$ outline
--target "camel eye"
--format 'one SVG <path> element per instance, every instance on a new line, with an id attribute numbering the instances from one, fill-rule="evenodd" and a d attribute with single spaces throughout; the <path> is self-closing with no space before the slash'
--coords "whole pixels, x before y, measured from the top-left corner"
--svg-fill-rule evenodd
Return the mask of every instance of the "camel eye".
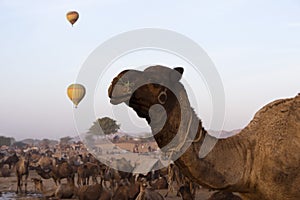
<path id="1" fill-rule="evenodd" d="M 126 78 L 122 78 L 120 79 L 119 80 L 119 81 L 121 84 L 127 86 L 125 85 L 129 85 L 129 80 Z"/>

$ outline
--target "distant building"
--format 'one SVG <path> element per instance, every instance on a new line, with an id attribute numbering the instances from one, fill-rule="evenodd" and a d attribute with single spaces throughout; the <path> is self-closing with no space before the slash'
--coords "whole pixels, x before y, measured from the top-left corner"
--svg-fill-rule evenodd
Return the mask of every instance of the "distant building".
<path id="1" fill-rule="evenodd" d="M 15 141 L 15 139 L 10 137 L 0 136 L 0 146 L 1 146 L 5 145 L 8 146 L 12 145 Z"/>

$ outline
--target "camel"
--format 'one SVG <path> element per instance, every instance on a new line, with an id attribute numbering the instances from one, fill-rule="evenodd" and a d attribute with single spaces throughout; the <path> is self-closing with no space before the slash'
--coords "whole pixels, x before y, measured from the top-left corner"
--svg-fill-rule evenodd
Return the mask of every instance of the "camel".
<path id="1" fill-rule="evenodd" d="M 42 170 L 47 171 L 52 169 L 52 166 L 56 164 L 55 159 L 51 157 L 44 155 L 42 155 L 39 159 L 37 163 L 37 165 L 41 167 Z"/>
<path id="2" fill-rule="evenodd" d="M 15 165 L 15 170 L 17 178 L 17 188 L 16 192 L 18 195 L 19 191 L 22 193 L 22 186 L 24 181 L 25 188 L 25 193 L 27 193 L 27 181 L 29 173 L 29 166 L 30 154 L 26 154 L 25 156 L 21 156 L 18 160 L 18 161 Z M 23 179 L 24 176 L 24 180 Z"/>
<path id="3" fill-rule="evenodd" d="M 81 187 L 76 190 L 76 196 L 78 196 L 79 200 L 110 200 L 111 198 L 111 193 L 107 190 L 103 188 L 101 184 L 97 183 L 98 184 L 90 185 L 85 185 Z"/>
<path id="4" fill-rule="evenodd" d="M 73 179 L 70 177 L 67 178 L 67 183 L 63 183 L 59 185 L 58 186 L 55 192 L 55 197 L 59 199 L 66 198 L 72 198 L 74 196 L 75 192 L 74 192 L 76 189 L 74 183 L 74 179 Z"/>
<path id="5" fill-rule="evenodd" d="M 139 117 L 145 118 L 150 126 L 157 144 L 161 149 L 168 144 L 178 134 L 179 139 L 177 143 L 179 147 L 191 141 L 189 146 L 175 162 L 185 176 L 202 186 L 211 189 L 238 193 L 242 199 L 261 200 L 295 200 L 300 198 L 300 174 L 299 170 L 300 162 L 299 150 L 300 146 L 300 94 L 293 98 L 282 99 L 269 103 L 257 112 L 251 122 L 238 134 L 228 138 L 219 139 L 211 151 L 206 156 L 200 157 L 199 153 L 205 137 L 210 140 L 217 140 L 213 136 L 209 135 L 194 111 L 191 107 L 185 88 L 180 82 L 184 69 L 179 66 L 173 69 L 159 65 L 148 67 L 144 71 L 132 70 L 125 70 L 113 79 L 108 91 L 111 103 L 115 105 L 124 103 L 135 111 Z M 157 130 L 157 122 L 161 121 L 161 109 L 149 109 L 154 105 L 159 105 L 168 113 L 162 128 Z M 167 151 L 171 149 L 175 155 L 181 151 L 171 146 Z M 185 131 L 179 127 L 181 123 L 186 124 Z M 164 85 L 172 85 L 172 91 Z M 194 127 L 198 127 L 197 131 L 193 132 Z M 149 112 L 151 110 L 151 118 Z"/>
<path id="6" fill-rule="evenodd" d="M 101 171 L 99 166 L 93 163 L 87 162 L 87 163 L 80 165 L 77 170 L 78 177 L 77 181 L 77 185 L 81 185 L 81 184 L 85 185 L 89 185 L 89 180 L 91 175 L 94 184 L 97 183 L 97 178 L 100 174 Z"/>
<path id="7" fill-rule="evenodd" d="M 70 178 L 74 180 L 74 178 L 75 174 L 74 174 L 72 166 L 66 162 L 62 162 L 62 163 L 52 166 L 51 177 L 52 175 L 53 181 L 54 179 L 56 186 L 58 181 L 59 185 L 61 183 L 61 179 L 66 178 Z"/>
<path id="8" fill-rule="evenodd" d="M 199 189 L 199 185 L 194 182 L 193 182 L 186 177 L 185 176 L 184 184 L 181 184 L 178 190 L 177 191 L 177 196 L 181 196 L 183 200 L 189 199 L 194 200 L 196 196 L 197 189 Z"/>
<path id="9" fill-rule="evenodd" d="M 186 185 L 181 186 L 178 191 L 177 194 L 178 197 L 179 195 L 182 199 L 183 200 L 194 200 L 195 198 L 193 196 L 191 191 L 190 190 L 190 186 L 185 184 Z"/>
<path id="10" fill-rule="evenodd" d="M 17 156 L 15 152 L 14 154 L 10 156 L 6 159 L 4 160 L 2 164 L 5 165 L 3 164 L 8 164 L 9 165 L 9 169 L 11 169 L 14 165 L 15 167 L 15 165 L 19 160 L 18 156 Z"/>
<path id="11" fill-rule="evenodd" d="M 140 184 L 140 191 L 138 195 L 135 200 L 164 200 L 164 197 L 159 193 L 152 189 L 147 188 L 147 184 L 146 181 L 142 181 Z"/>
<path id="12" fill-rule="evenodd" d="M 10 171 L 9 167 L 7 163 L 6 165 L 0 166 L 0 176 L 5 177 L 9 177 L 11 174 L 11 169 Z"/>
<path id="13" fill-rule="evenodd" d="M 68 178 L 67 183 L 63 183 L 58 186 L 56 186 L 52 188 L 45 188 L 44 184 L 43 186 L 43 182 L 41 179 L 33 178 L 31 179 L 34 184 L 36 190 L 42 193 L 45 198 L 55 197 L 59 199 L 65 198 L 63 199 L 68 199 L 73 197 L 75 193 L 74 192 L 76 188 L 75 187 L 74 182 L 72 179 Z"/>
<path id="14" fill-rule="evenodd" d="M 33 168 L 39 176 L 40 176 L 44 179 L 48 179 L 52 178 L 52 176 L 51 169 L 45 170 L 43 170 L 41 166 L 38 165 L 38 166 L 33 167 Z"/>
<path id="15" fill-rule="evenodd" d="M 133 179 L 133 175 L 131 172 L 134 168 L 135 167 L 131 165 L 129 161 L 128 161 L 124 158 L 120 158 L 122 159 L 113 159 L 109 165 L 113 167 L 105 167 L 105 169 L 102 174 L 101 181 L 105 186 L 107 189 L 106 181 L 109 181 L 111 190 L 114 192 L 117 187 L 118 187 L 121 180 L 126 180 L 124 179 L 131 180 Z M 118 170 L 120 169 L 126 169 L 126 171 Z"/>
<path id="16" fill-rule="evenodd" d="M 55 192 L 57 188 L 58 187 L 50 188 L 45 188 L 43 184 L 43 181 L 41 179 L 33 178 L 31 179 L 34 184 L 35 188 L 35 190 L 41 193 L 42 193 L 43 197 L 46 199 L 50 198 L 51 197 L 55 197 Z"/>
<path id="17" fill-rule="evenodd" d="M 70 178 L 74 179 L 74 174 L 72 166 L 66 162 L 65 161 L 61 163 L 54 165 L 52 164 L 48 166 L 49 165 L 45 165 L 44 168 L 44 169 L 39 165 L 33 167 L 37 173 L 39 175 L 43 178 L 45 179 L 49 179 L 52 178 L 57 186 L 59 184 L 61 183 L 61 179 L 66 178 Z"/>
<path id="18" fill-rule="evenodd" d="M 153 182 L 154 181 L 150 181 L 149 183 L 151 187 L 151 188 L 160 190 L 161 189 L 168 189 L 168 184 L 167 179 L 164 175 L 163 177 L 160 177 Z"/>
<path id="19" fill-rule="evenodd" d="M 106 187 L 104 188 L 109 188 L 110 186 L 110 189 L 114 192 L 117 187 L 118 187 L 118 183 L 122 180 L 118 170 L 108 167 L 107 167 L 102 177 L 101 178 L 101 184 L 102 184 Z M 105 181 L 109 181 L 109 187 L 107 186 L 107 182 Z"/>
<path id="20" fill-rule="evenodd" d="M 113 197 L 112 195 L 112 200 L 135 200 L 138 195 L 140 191 L 140 184 L 138 183 L 131 183 L 127 181 L 121 181 L 118 188 L 117 189 L 114 193 Z"/>

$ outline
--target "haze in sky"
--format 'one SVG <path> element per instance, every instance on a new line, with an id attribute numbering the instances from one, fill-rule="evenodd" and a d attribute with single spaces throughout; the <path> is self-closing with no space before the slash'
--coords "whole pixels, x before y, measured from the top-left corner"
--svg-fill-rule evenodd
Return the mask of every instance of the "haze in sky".
<path id="1" fill-rule="evenodd" d="M 238 129 L 247 125 L 255 113 L 264 105 L 276 99 L 292 97 L 300 92 L 300 12 L 300 4 L 298 0 L 278 1 L 267 0 L 263 1 L 256 0 L 200 1 L 196 0 L 187 2 L 178 0 L 152 1 L 124 0 L 103 0 L 67 1 L 55 0 L 43 1 L 27 0 L 23 1 L 13 0 L 0 0 L 0 22 L 1 26 L 0 37 L 0 82 L 1 97 L 0 110 L 0 135 L 14 137 L 18 140 L 26 138 L 58 138 L 69 135 L 74 137 L 77 133 L 76 125 L 73 119 L 73 107 L 71 101 L 67 98 L 66 91 L 68 85 L 74 82 L 82 65 L 93 50 L 105 41 L 118 34 L 135 29 L 144 28 L 158 28 L 172 30 L 184 35 L 195 41 L 203 48 L 214 63 L 222 79 L 226 97 L 226 116 L 224 124 L 224 130 Z M 103 117 L 115 112 L 113 116 L 121 125 L 122 131 L 148 131 L 145 122 L 131 113 L 133 125 L 129 125 L 116 117 L 117 108 L 112 108 L 107 97 L 108 82 L 118 73 L 124 69 L 155 63 L 163 63 L 171 65 L 188 65 L 184 61 L 163 53 L 147 51 L 134 53 L 115 62 L 115 66 L 120 65 L 120 71 L 115 71 L 106 75 L 103 85 L 99 82 L 95 97 L 95 116 Z M 198 82 L 192 78 L 192 74 L 187 71 L 184 75 L 184 84 L 188 83 L 191 87 L 199 84 L 198 88 L 203 88 L 203 94 L 197 94 L 195 98 L 201 98 L 197 114 L 209 130 L 212 107 L 210 103 L 209 94 L 202 80 Z M 77 10 L 80 14 L 79 19 L 72 29 L 64 15 L 71 10 Z"/>

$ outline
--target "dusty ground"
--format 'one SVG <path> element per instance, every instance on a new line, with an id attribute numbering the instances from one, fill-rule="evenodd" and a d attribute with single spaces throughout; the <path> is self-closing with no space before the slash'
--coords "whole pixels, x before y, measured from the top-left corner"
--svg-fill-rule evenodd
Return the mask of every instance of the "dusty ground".
<path id="1" fill-rule="evenodd" d="M 15 192 L 17 188 L 17 180 L 13 172 L 10 177 L 0 177 L 0 190 L 1 194 L 0 196 L 0 200 L 18 199 L 19 200 L 35 200 L 42 199 L 41 195 L 37 192 L 35 192 L 34 186 L 31 180 L 31 178 L 38 177 L 36 178 L 40 177 L 34 172 L 36 171 L 30 171 L 30 174 L 28 178 L 28 193 L 26 196 L 25 194 L 21 195 L 16 195 Z M 207 190 L 201 189 L 199 190 L 198 190 L 196 199 L 199 200 L 204 200 L 208 198 L 210 193 Z M 45 188 L 49 189 L 55 187 L 54 181 L 51 179 L 47 180 L 43 179 L 43 181 Z M 167 200 L 172 200 L 170 199 L 177 200 L 182 199 L 176 196 L 176 192 L 172 192 L 166 199 Z M 167 190 L 160 190 L 159 192 L 164 195 L 166 194 Z M 61 181 L 65 183 L 65 180 Z"/>

